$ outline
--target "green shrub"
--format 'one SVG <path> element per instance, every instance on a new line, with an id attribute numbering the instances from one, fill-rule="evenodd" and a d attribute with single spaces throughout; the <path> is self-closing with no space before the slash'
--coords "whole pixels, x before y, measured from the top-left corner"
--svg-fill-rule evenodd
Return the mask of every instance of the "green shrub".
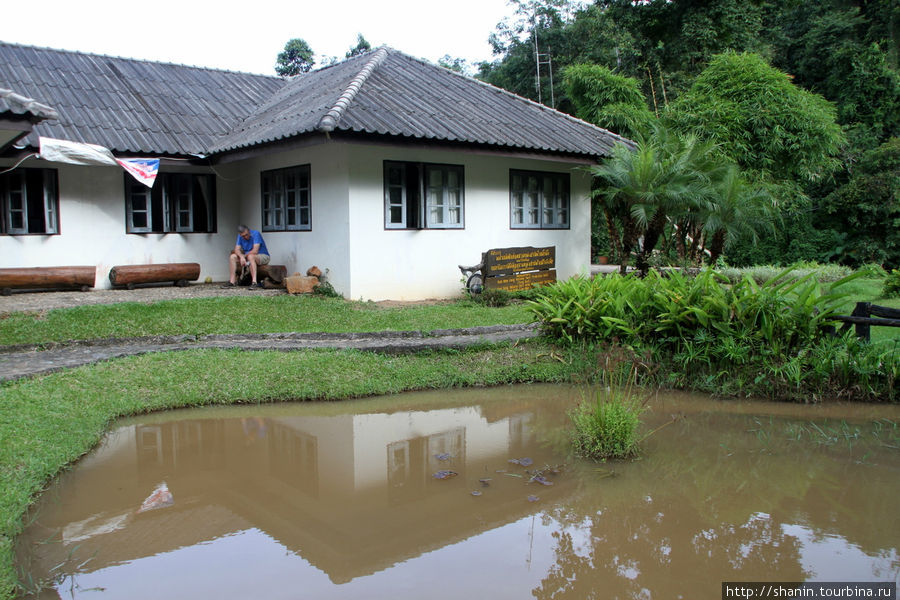
<path id="1" fill-rule="evenodd" d="M 336 290 L 335 289 L 330 282 L 325 281 L 321 282 L 313 288 L 313 293 L 320 296 L 336 298 L 343 298 L 343 295 Z"/>
<path id="2" fill-rule="evenodd" d="M 885 276 L 882 291 L 882 296 L 886 298 L 900 297 L 900 270 L 895 269 Z"/>
<path id="3" fill-rule="evenodd" d="M 512 292 L 494 288 L 484 288 L 480 293 L 474 294 L 467 294 L 470 300 L 475 303 L 490 307 L 503 307 L 508 305 L 515 300 L 533 300 L 541 294 L 542 287 L 536 286 L 528 290 Z"/>
<path id="4" fill-rule="evenodd" d="M 720 274 L 707 269 L 694 278 L 675 272 L 666 278 L 652 272 L 645 278 L 615 275 L 594 279 L 576 278 L 545 288 L 543 295 L 526 304 L 548 334 L 569 345 L 585 344 L 627 346 L 649 366 L 640 373 L 641 382 L 732 395 L 759 395 L 772 398 L 808 401 L 835 398 L 871 401 L 898 401 L 897 381 L 900 376 L 900 346 L 858 343 L 850 333 L 834 338 L 835 314 L 844 314 L 846 301 L 842 289 L 868 272 L 858 272 L 824 287 L 812 273 L 796 278 L 789 267 L 760 285 L 747 274 L 733 286 Z"/>
<path id="5" fill-rule="evenodd" d="M 747 274 L 733 286 L 719 273 L 708 269 L 693 278 L 674 270 L 664 277 L 653 271 L 644 279 L 632 274 L 622 276 L 617 274 L 591 279 L 578 277 L 546 287 L 540 296 L 526 304 L 548 334 L 569 343 L 579 340 L 603 341 L 617 339 L 627 344 L 652 344 L 676 353 L 683 350 L 686 342 L 707 343 L 722 339 L 738 339 L 757 350 L 764 346 L 770 351 L 781 352 L 799 348 L 822 335 L 840 304 L 841 295 L 834 293 L 825 294 L 812 273 L 799 277 L 792 276 L 790 267 L 760 285 Z"/>
<path id="6" fill-rule="evenodd" d="M 512 294 L 506 291 L 498 289 L 484 288 L 481 293 L 471 295 L 471 300 L 477 304 L 481 304 L 490 307 L 500 307 L 507 306 L 513 298 Z"/>

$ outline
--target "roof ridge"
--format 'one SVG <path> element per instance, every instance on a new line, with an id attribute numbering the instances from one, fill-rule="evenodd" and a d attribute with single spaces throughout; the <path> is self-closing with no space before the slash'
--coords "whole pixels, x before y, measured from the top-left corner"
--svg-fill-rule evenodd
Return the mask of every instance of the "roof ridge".
<path id="1" fill-rule="evenodd" d="M 49 47 L 30 44 L 24 44 L 0 40 L 0 46 L 6 46 L 50 52 L 97 58 L 105 58 L 136 63 L 141 63 L 153 65 L 169 66 L 182 68 L 233 74 L 276 80 L 283 80 L 275 75 L 269 75 L 236 70 L 173 62 L 122 56 L 100 53 Z"/>
<path id="2" fill-rule="evenodd" d="M 350 83 L 332 107 L 320 120 L 316 128 L 317 130 L 325 133 L 333 131 L 349 105 L 356 96 L 362 86 L 371 74 L 384 60 L 388 53 L 388 49 L 385 45 L 376 50 L 357 75 Z"/>

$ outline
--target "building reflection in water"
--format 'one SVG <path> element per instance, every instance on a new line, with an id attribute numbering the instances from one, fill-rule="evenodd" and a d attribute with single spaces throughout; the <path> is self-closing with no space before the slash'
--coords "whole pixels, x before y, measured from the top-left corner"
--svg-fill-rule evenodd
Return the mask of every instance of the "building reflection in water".
<path id="1" fill-rule="evenodd" d="M 649 440 L 644 460 L 616 465 L 571 464 L 547 486 L 527 482 L 531 474 L 509 459 L 529 457 L 537 469 L 567 460 L 554 443 L 573 398 L 526 397 L 519 392 L 506 401 L 446 408 L 348 414 L 311 414 L 308 407 L 220 410 L 227 418 L 202 418 L 203 412 L 174 413 L 178 420 L 163 422 L 161 415 L 142 418 L 112 432 L 98 449 L 61 478 L 40 501 L 34 525 L 21 537 L 19 563 L 36 579 L 72 572 L 82 588 L 97 586 L 136 593 L 133 582 L 163 568 L 159 578 L 183 594 L 197 584 L 199 594 L 239 597 L 240 581 L 264 573 L 273 589 L 287 589 L 299 576 L 316 597 L 328 597 L 335 585 L 373 597 L 420 596 L 417 586 L 400 593 L 411 582 L 428 583 L 432 598 L 513 590 L 507 597 L 584 598 L 602 589 L 618 597 L 700 597 L 708 579 L 714 596 L 721 580 L 799 580 L 839 573 L 846 579 L 900 578 L 897 501 L 899 458 L 882 448 L 860 448 L 863 463 L 839 450 L 775 440 L 783 425 L 770 419 L 773 435 L 764 439 L 749 433 L 752 416 L 698 411 Z M 171 499 L 161 493 L 160 508 L 137 512 L 163 483 Z M 648 415 L 648 427 L 666 421 L 668 406 Z M 829 548 L 844 557 L 839 565 L 826 556 Z M 435 478 L 438 471 L 454 471 L 452 479 Z"/>

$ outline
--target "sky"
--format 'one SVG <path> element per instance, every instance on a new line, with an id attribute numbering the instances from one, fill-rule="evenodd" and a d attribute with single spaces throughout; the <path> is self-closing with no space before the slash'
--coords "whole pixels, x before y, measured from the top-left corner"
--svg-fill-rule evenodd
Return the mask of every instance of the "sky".
<path id="1" fill-rule="evenodd" d="M 361 33 L 375 47 L 384 45 L 433 62 L 447 54 L 475 63 L 492 59 L 488 38 L 501 20 L 515 10 L 503 0 L 243 0 L 210 2 L 203 0 L 155 0 L 151 2 L 129 2 L 102 0 L 12 0 L 4 5 L 0 28 L 0 41 L 124 57 L 273 75 L 276 58 L 290 38 L 303 38 L 317 55 L 343 57 Z"/>

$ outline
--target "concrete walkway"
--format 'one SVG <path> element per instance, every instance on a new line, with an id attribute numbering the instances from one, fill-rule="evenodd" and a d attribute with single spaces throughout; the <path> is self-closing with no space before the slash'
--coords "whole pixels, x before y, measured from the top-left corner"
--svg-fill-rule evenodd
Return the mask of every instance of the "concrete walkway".
<path id="1" fill-rule="evenodd" d="M 289 351 L 318 348 L 355 349 L 391 353 L 399 353 L 433 349 L 458 349 L 484 344 L 511 342 L 540 335 L 536 324 L 479 327 L 422 332 L 324 333 L 286 333 L 241 335 L 161 336 L 138 338 L 87 340 L 54 344 L 7 346 L 0 348 L 0 381 L 13 380 L 122 357 L 148 353 L 211 348 L 228 349 Z"/>

